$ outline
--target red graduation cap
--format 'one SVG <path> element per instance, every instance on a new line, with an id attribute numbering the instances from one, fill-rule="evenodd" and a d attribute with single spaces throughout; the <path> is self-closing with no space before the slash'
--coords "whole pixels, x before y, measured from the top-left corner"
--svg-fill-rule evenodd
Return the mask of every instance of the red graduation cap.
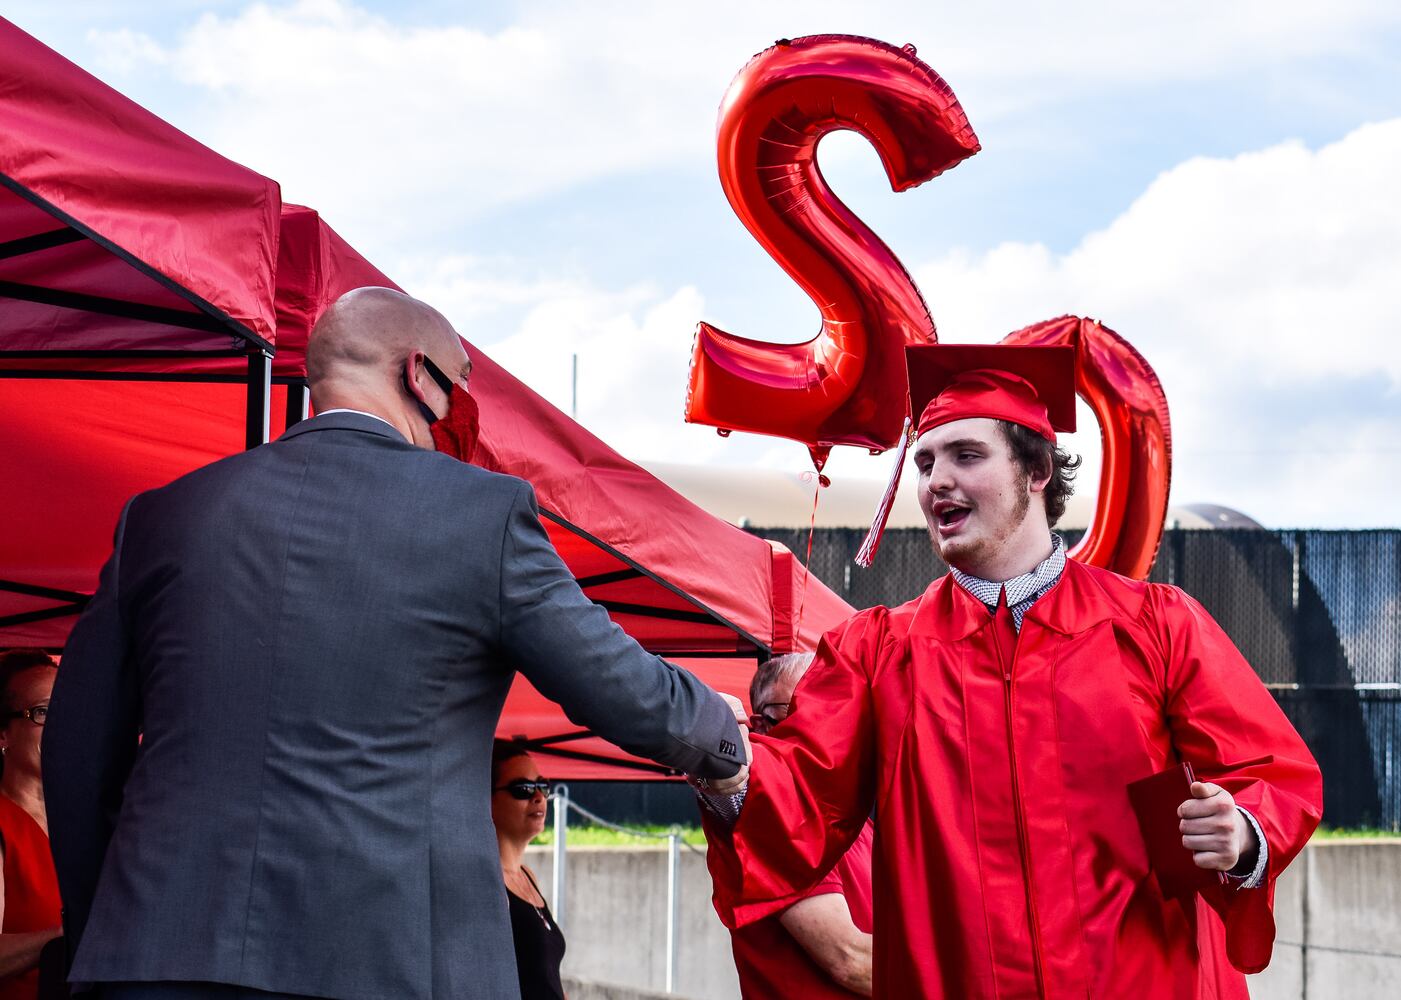
<path id="1" fill-rule="evenodd" d="M 911 415 L 918 414 L 913 435 L 904 435 L 891 480 L 883 496 L 870 529 L 856 557 L 857 564 L 868 568 L 874 559 L 894 498 L 908 442 L 933 428 L 952 421 L 971 418 L 999 419 L 1025 426 L 1055 444 L 1057 431 L 1075 431 L 1075 380 L 1076 346 L 966 345 L 935 345 L 907 346 L 906 353 Z"/>
<path id="2" fill-rule="evenodd" d="M 932 345 L 906 348 L 912 414 L 918 414 L 916 437 L 946 422 L 977 417 L 999 419 L 1026 426 L 1054 444 L 1057 431 L 1072 432 L 1075 428 L 1075 347 L 1069 346 L 962 345 Z"/>

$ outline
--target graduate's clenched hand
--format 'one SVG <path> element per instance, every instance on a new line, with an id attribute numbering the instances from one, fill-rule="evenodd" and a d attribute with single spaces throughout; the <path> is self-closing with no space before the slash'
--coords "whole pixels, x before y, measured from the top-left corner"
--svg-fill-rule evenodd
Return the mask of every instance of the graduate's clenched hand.
<path id="1" fill-rule="evenodd" d="M 1242 856 L 1256 850 L 1254 830 L 1236 807 L 1233 797 L 1227 790 L 1210 782 L 1193 782 L 1190 789 L 1193 796 L 1178 807 L 1183 845 L 1193 852 L 1195 865 L 1203 869 L 1228 871 L 1236 867 Z"/>

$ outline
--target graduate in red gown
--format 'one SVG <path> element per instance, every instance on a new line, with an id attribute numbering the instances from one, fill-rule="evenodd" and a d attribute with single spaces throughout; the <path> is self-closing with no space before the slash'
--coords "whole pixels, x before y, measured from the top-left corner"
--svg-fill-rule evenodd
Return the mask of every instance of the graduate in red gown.
<path id="1" fill-rule="evenodd" d="M 1175 586 L 1142 583 L 1068 560 L 1052 526 L 1063 511 L 1075 463 L 1055 445 L 1055 431 L 1074 429 L 1072 367 L 1051 348 L 924 347 L 909 350 L 920 501 L 936 548 L 952 570 L 907 605 L 865 610 L 823 638 L 815 663 L 797 689 L 782 740 L 754 735 L 749 778 L 712 783 L 706 797 L 719 811 L 707 819 L 716 909 L 729 927 L 742 925 L 789 906 L 840 859 L 874 809 L 874 996 L 907 998 L 1246 998 L 1243 976 L 1267 965 L 1273 944 L 1273 882 L 1306 842 L 1321 814 L 1321 777 L 1312 756 L 1251 668 L 1205 609 Z M 1184 899 L 1165 897 L 1128 796 L 1129 783 L 1187 761 L 1200 777 L 1169 816 L 1207 885 Z"/>

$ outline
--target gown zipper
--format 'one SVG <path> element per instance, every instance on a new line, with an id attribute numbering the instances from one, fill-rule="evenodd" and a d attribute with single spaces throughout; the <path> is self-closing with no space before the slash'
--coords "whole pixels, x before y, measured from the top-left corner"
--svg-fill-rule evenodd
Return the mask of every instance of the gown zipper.
<path id="1" fill-rule="evenodd" d="M 1044 998 L 1046 993 L 1043 977 L 1042 947 L 1032 885 L 1028 832 L 1020 786 L 1019 771 L 1015 754 L 1013 696 L 1013 672 L 1016 660 L 1016 646 L 1012 650 L 1010 661 L 1003 645 L 1000 629 L 994 625 L 995 641 L 1003 674 L 1007 728 L 1008 751 L 1011 770 L 1013 805 L 1024 879 L 1027 910 L 1038 996 Z"/>

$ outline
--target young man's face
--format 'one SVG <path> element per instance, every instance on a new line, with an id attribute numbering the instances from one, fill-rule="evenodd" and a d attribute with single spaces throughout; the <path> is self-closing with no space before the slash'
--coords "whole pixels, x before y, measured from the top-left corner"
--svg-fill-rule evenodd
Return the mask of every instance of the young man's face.
<path id="1" fill-rule="evenodd" d="M 996 562 L 997 556 L 1027 520 L 1030 506 L 1029 480 L 1015 460 L 1005 436 L 993 419 L 971 418 L 943 424 L 928 431 L 917 440 L 914 459 L 919 475 L 919 501 L 938 555 L 948 564 L 979 576 L 980 569 Z"/>

